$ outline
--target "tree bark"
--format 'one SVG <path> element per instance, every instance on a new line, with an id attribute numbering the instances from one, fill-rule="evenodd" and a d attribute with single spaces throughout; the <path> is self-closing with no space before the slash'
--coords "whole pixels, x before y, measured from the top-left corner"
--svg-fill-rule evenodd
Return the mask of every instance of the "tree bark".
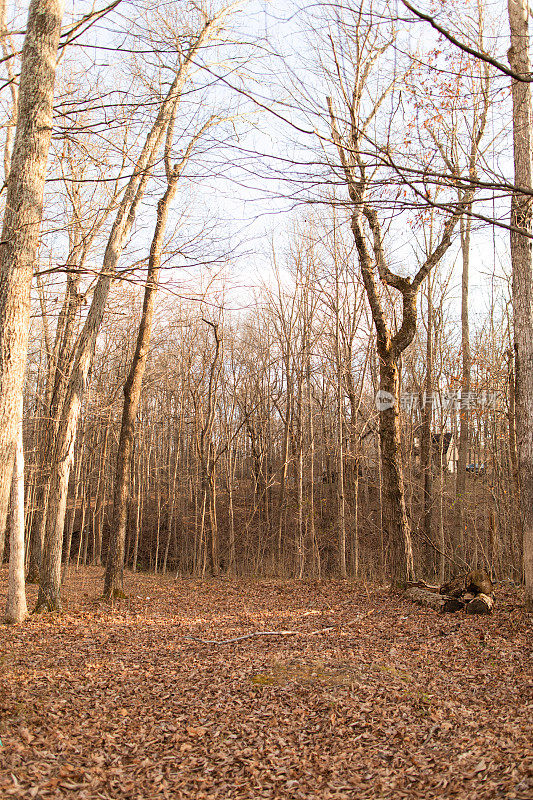
<path id="1" fill-rule="evenodd" d="M 532 218 L 532 197 L 519 189 L 531 192 L 533 187 L 532 172 L 532 116 L 530 83 L 513 79 L 511 83 L 513 108 L 514 182 L 516 188 L 512 195 L 510 245 L 511 249 L 516 383 L 516 430 L 523 540 L 523 558 L 526 593 L 526 609 L 533 613 L 533 277 L 531 252 Z M 532 73 L 529 55 L 529 32 L 528 28 L 529 4 L 526 0 L 508 0 L 508 9 L 511 37 L 511 46 L 508 52 L 509 63 L 513 71 L 528 76 Z"/>
<path id="2" fill-rule="evenodd" d="M 507 377 L 508 387 L 508 420 L 509 442 L 509 457 L 511 469 L 513 485 L 516 496 L 519 495 L 520 482 L 519 477 L 517 448 L 516 429 L 516 389 L 515 358 L 514 349 L 509 348 L 507 352 L 508 362 L 508 373 Z"/>
<path id="3" fill-rule="evenodd" d="M 27 582 L 37 583 L 39 578 L 47 514 L 51 475 L 51 465 L 57 433 L 73 364 L 76 324 L 76 314 L 83 299 L 78 291 L 81 280 L 81 272 L 67 275 L 67 286 L 64 299 L 58 320 L 53 348 L 47 348 L 48 364 L 46 389 L 42 410 L 43 417 L 39 442 L 42 482 L 38 489 L 36 503 L 37 509 L 36 522 L 31 533 L 31 544 L 27 578 Z M 80 270 L 84 260 L 83 256 L 77 259 L 75 245 L 68 257 L 69 263 L 77 263 Z"/>
<path id="4" fill-rule="evenodd" d="M 6 206 L 0 243 L 0 564 L 3 556 L 5 530 L 18 428 L 18 407 L 22 390 L 28 345 L 30 313 L 30 291 L 42 217 L 45 176 L 52 130 L 53 110 L 53 98 L 57 52 L 64 8 L 64 0 L 31 0 L 22 56 L 16 132 L 7 185 Z"/>
<path id="5" fill-rule="evenodd" d="M 347 573 L 346 546 L 347 542 L 346 531 L 346 507 L 344 461 L 344 410 L 343 379 L 343 368 L 341 354 L 340 325 L 340 314 L 339 271 L 338 256 L 335 251 L 334 258 L 335 280 L 335 348 L 337 423 L 337 486 L 338 552 L 339 572 L 341 579 L 346 579 Z"/>
<path id="6" fill-rule="evenodd" d="M 387 408 L 381 409 L 379 417 L 379 425 L 383 482 L 384 508 L 384 527 L 392 555 L 392 573 L 398 579 L 414 580 L 414 563 L 410 528 L 407 516 L 401 458 L 401 448 L 399 402 L 400 385 L 398 368 L 393 358 L 380 355 L 380 389 L 393 399 Z"/>
<path id="7" fill-rule="evenodd" d="M 24 462 L 22 432 L 22 399 L 18 418 L 18 432 L 12 482 L 11 501 L 11 518 L 10 551 L 6 613 L 7 621 L 13 623 L 21 623 L 28 614 L 25 591 L 24 566 Z"/>

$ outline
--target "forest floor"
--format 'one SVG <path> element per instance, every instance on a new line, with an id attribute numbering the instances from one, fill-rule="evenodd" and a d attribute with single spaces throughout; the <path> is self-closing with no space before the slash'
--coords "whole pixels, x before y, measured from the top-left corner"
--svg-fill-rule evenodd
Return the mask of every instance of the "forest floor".
<path id="1" fill-rule="evenodd" d="M 528 799 L 533 797 L 531 627 L 515 590 L 496 590 L 496 612 L 490 617 L 443 615 L 419 607 L 384 588 L 339 582 L 188 580 L 128 574 L 126 588 L 130 596 L 109 606 L 97 599 L 102 589 L 102 569 L 90 568 L 71 573 L 64 588 L 65 613 L 31 617 L 24 625 L 0 627 L 0 797 L 154 800 L 161 798 L 239 800 L 243 798 L 339 799 L 394 798 Z M 296 631 L 296 635 L 254 637 L 227 644 L 208 644 L 186 638 L 221 639 L 274 629 Z M 6 568 L 0 572 L 0 603 L 5 603 Z M 35 587 L 28 587 L 29 603 L 35 602 Z"/>

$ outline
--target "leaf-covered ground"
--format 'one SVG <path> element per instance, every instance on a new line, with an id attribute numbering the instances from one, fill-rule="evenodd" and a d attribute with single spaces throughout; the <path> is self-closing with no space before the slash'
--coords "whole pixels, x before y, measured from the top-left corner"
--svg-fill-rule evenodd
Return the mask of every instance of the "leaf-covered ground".
<path id="1" fill-rule="evenodd" d="M 20 626 L 0 625 L 0 797 L 154 800 L 161 798 L 219 798 L 225 800 L 260 798 L 442 798 L 533 798 L 531 627 L 515 593 L 499 591 L 494 617 L 439 616 L 381 588 L 330 582 L 191 580 L 128 575 L 128 598 L 109 607 L 98 601 L 102 571 L 92 567 L 71 575 L 64 590 L 65 614 L 35 617 Z M 221 639 L 263 630 L 292 630 L 298 635 L 250 638 L 226 645 L 205 644 L 186 638 Z M 0 575 L 0 602 L 4 603 L 6 568 Z M 29 587 L 29 600 L 34 602 L 35 588 Z"/>

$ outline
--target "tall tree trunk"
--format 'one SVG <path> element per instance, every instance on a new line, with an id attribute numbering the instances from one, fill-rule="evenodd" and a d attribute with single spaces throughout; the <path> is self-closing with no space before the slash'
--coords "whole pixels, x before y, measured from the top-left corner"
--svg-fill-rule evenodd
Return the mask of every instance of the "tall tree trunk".
<path id="1" fill-rule="evenodd" d="M 132 572 L 136 573 L 137 567 L 138 551 L 140 532 L 142 517 L 142 488 L 141 475 L 142 453 L 142 442 L 139 447 L 139 455 L 137 464 L 136 481 L 136 503 L 135 526 L 132 560 Z"/>
<path id="2" fill-rule="evenodd" d="M 46 389 L 42 412 L 42 423 L 39 442 L 41 469 L 41 483 L 38 489 L 36 502 L 37 510 L 37 519 L 31 534 L 31 545 L 27 581 L 37 583 L 39 578 L 47 514 L 51 475 L 51 463 L 55 442 L 68 387 L 68 383 L 73 363 L 74 340 L 76 327 L 76 314 L 82 300 L 81 296 L 78 292 L 81 276 L 81 274 L 67 275 L 67 289 L 59 316 L 53 348 L 48 353 L 48 369 Z M 75 261 L 75 255 L 69 255 L 69 264 Z M 80 268 L 82 261 L 77 261 Z"/>
<path id="3" fill-rule="evenodd" d="M 73 504 L 69 522 L 67 542 L 64 558 L 63 576 L 68 568 L 70 560 L 72 543 L 73 532 L 75 523 L 80 486 L 81 480 L 80 481 L 85 447 L 85 428 L 82 432 L 79 449 L 78 458 L 75 475 L 75 486 Z"/>
<path id="4" fill-rule="evenodd" d="M 6 71 L 12 99 L 12 106 L 11 119 L 5 124 L 6 130 L 4 148 L 4 181 L 7 182 L 9 176 L 13 142 L 16 129 L 17 110 L 18 102 L 18 83 L 15 74 L 13 60 L 14 62 L 15 49 L 13 41 L 7 27 L 7 0 L 0 0 L 0 38 L 4 64 Z"/>
<path id="5" fill-rule="evenodd" d="M 11 497 L 10 551 L 6 613 L 7 621 L 14 623 L 22 622 L 28 614 L 26 601 L 24 571 L 24 464 L 22 426 L 22 400 L 21 398 L 18 419 L 18 432 L 13 473 Z"/>
<path id="6" fill-rule="evenodd" d="M 431 280 L 428 280 L 427 295 L 427 328 L 426 361 L 425 399 L 422 415 L 422 425 L 420 449 L 421 463 L 423 474 L 423 526 L 426 549 L 427 552 L 432 544 L 432 513 L 433 495 L 432 482 L 433 472 L 431 434 L 433 415 L 433 315 L 431 284 Z"/>
<path id="7" fill-rule="evenodd" d="M 203 321 L 212 329 L 215 342 L 215 350 L 209 370 L 209 376 L 207 392 L 207 406 L 205 410 L 205 421 L 197 437 L 197 453 L 201 470 L 202 504 L 200 543 L 202 558 L 202 578 L 205 574 L 208 552 L 210 553 L 212 572 L 215 576 L 219 574 L 218 539 L 216 508 L 216 460 L 212 435 L 216 411 L 217 384 L 220 374 L 219 360 L 221 355 L 222 338 L 220 337 L 218 324 L 204 319 Z M 205 523 L 207 514 L 209 518 L 210 526 L 209 530 L 210 540 L 208 547 Z"/>
<path id="8" fill-rule="evenodd" d="M 515 362 L 515 357 L 513 348 L 507 351 L 508 361 L 508 418 L 509 440 L 509 455 L 513 482 L 516 495 L 518 496 L 520 483 L 519 477 L 517 447 L 516 430 L 516 385 Z"/>
<path id="9" fill-rule="evenodd" d="M 514 183 L 517 188 L 513 193 L 511 207 L 511 229 L 510 239 L 512 270 L 512 284 L 516 381 L 516 427 L 523 540 L 523 555 L 527 610 L 533 613 L 533 278 L 531 249 L 532 221 L 532 194 L 521 193 L 520 189 L 530 193 L 533 187 L 532 172 L 532 126 L 531 87 L 529 82 L 512 80 L 514 166 Z M 529 7 L 527 0 L 507 0 L 511 35 L 511 46 L 508 52 L 509 63 L 513 71 L 529 78 L 531 71 L 529 52 L 529 33 L 528 29 Z"/>
<path id="10" fill-rule="evenodd" d="M 211 558 L 212 574 L 217 577 L 220 572 L 218 532 L 218 523 L 216 509 L 216 491 L 217 487 L 216 478 L 216 462 L 213 453 L 211 456 L 211 465 L 208 485 L 210 529 L 211 539 L 210 538 L 211 550 L 210 556 Z"/>
<path id="11" fill-rule="evenodd" d="M 117 459 L 113 518 L 104 583 L 104 596 L 108 598 L 124 596 L 124 558 L 131 463 L 133 450 L 135 422 L 139 407 L 142 383 L 148 355 L 159 280 L 162 252 L 170 202 L 175 192 L 175 187 L 169 186 L 158 204 L 156 225 L 150 253 L 141 320 L 137 337 L 136 347 L 124 389 L 124 401 Z"/>
<path id="12" fill-rule="evenodd" d="M 397 579 L 414 578 L 414 563 L 410 528 L 406 512 L 403 473 L 401 462 L 401 447 L 399 405 L 399 371 L 393 357 L 386 358 L 380 355 L 380 388 L 383 393 L 383 397 L 392 398 L 391 402 L 385 402 L 379 416 L 379 425 L 384 502 L 384 526 L 392 556 L 392 573 Z"/>
<path id="13" fill-rule="evenodd" d="M 104 439 L 99 464 L 96 490 L 95 495 L 95 506 L 93 514 L 93 523 L 95 546 L 95 551 L 93 554 L 93 564 L 100 566 L 102 562 L 103 519 L 106 501 L 106 489 L 105 474 L 107 462 L 107 451 L 111 418 L 111 413 L 110 411 L 105 429 Z"/>
<path id="14" fill-rule="evenodd" d="M 343 391 L 340 332 L 340 315 L 339 276 L 338 261 L 335 256 L 335 335 L 336 359 L 337 429 L 338 433 L 337 450 L 337 501 L 338 533 L 338 551 L 339 573 L 342 579 L 347 578 L 346 547 L 346 515 L 344 461 L 344 424 Z"/>
<path id="15" fill-rule="evenodd" d="M 3 557 L 5 530 L 18 428 L 18 409 L 22 388 L 27 354 L 30 316 L 30 291 L 42 217 L 44 185 L 53 121 L 53 98 L 57 52 L 64 8 L 64 0 L 31 0 L 22 56 L 16 132 L 7 185 L 7 193 L 0 248 L 0 564 Z"/>
<path id="16" fill-rule="evenodd" d="M 169 479 L 168 483 L 169 487 L 169 494 L 167 520 L 167 538 L 165 547 L 162 571 L 164 574 L 167 570 L 167 565 L 171 539 L 172 539 L 174 528 L 174 514 L 176 502 L 177 477 L 180 454 L 180 447 L 183 412 L 183 402 L 180 405 L 180 424 L 177 433 L 175 433 L 175 446 L 174 467 L 172 475 L 172 480 L 170 479 L 171 469 L 171 452 L 172 436 L 170 436 L 168 465 Z"/>
<path id="17" fill-rule="evenodd" d="M 311 385 L 311 363 L 310 342 L 308 338 L 307 347 L 307 368 L 306 372 L 307 396 L 308 429 L 309 431 L 309 481 L 308 496 L 309 518 L 309 530 L 308 534 L 309 548 L 309 552 L 311 555 L 311 565 L 313 578 L 317 576 L 319 572 L 319 553 L 316 540 L 315 519 L 315 447 L 314 421 Z"/>
<path id="18" fill-rule="evenodd" d="M 229 526 L 229 553 L 228 574 L 234 576 L 236 569 L 236 556 L 235 533 L 234 502 L 233 504 L 233 488 L 235 465 L 235 456 L 232 452 L 232 447 L 229 445 L 226 455 L 226 470 L 228 486 L 228 504 Z"/>
<path id="19" fill-rule="evenodd" d="M 281 467 L 277 535 L 277 552 L 278 568 L 281 569 L 284 547 L 284 526 L 286 506 L 287 482 L 289 459 L 290 432 L 292 420 L 292 401 L 291 388 L 288 383 L 292 379 L 288 372 L 286 374 L 288 388 L 287 393 L 286 413 L 284 420 L 284 428 L 282 452 L 282 462 Z"/>
<path id="20" fill-rule="evenodd" d="M 460 424 L 456 484 L 456 528 L 457 536 L 461 549 L 463 549 L 465 534 L 465 508 L 466 470 L 470 440 L 470 404 L 471 382 L 471 355 L 469 329 L 469 311 L 468 307 L 469 291 L 470 238 L 471 230 L 471 215 L 461 219 L 460 224 L 462 263 L 461 317 L 462 365 Z"/>
<path id="21" fill-rule="evenodd" d="M 297 443 L 296 471 L 297 485 L 297 518 L 296 543 L 297 566 L 296 573 L 299 580 L 303 579 L 305 568 L 305 547 L 304 524 L 304 505 L 303 486 L 304 470 L 303 437 L 304 433 L 303 428 L 304 423 L 303 414 L 303 375 L 301 371 L 298 377 L 298 420 L 296 433 Z"/>

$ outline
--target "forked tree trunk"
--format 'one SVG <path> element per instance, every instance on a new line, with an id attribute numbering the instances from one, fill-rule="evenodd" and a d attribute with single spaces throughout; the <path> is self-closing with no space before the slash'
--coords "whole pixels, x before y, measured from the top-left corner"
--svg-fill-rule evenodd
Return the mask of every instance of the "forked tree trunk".
<path id="1" fill-rule="evenodd" d="M 137 210 L 145 192 L 149 177 L 159 155 L 165 137 L 174 119 L 179 102 L 192 65 L 200 47 L 218 31 L 215 19 L 221 20 L 224 15 L 224 10 L 218 17 L 206 18 L 196 37 L 192 39 L 186 53 L 182 55 L 174 78 L 165 97 L 161 100 L 157 117 L 147 136 L 118 210 L 105 251 L 102 269 L 97 280 L 90 309 L 83 329 L 80 335 L 74 364 L 57 436 L 53 462 L 40 587 L 36 610 L 56 610 L 60 608 L 60 565 L 67 494 L 81 404 L 85 393 L 88 373 L 94 357 L 96 342 L 103 318 L 106 303 L 119 260 L 135 220 Z M 169 179 L 171 170 L 165 157 L 166 172 Z"/>
<path id="2" fill-rule="evenodd" d="M 177 191 L 179 178 L 196 142 L 208 125 L 203 126 L 192 138 L 180 162 L 170 168 L 170 154 L 176 106 L 171 116 L 166 135 L 165 160 L 167 171 L 167 188 L 157 207 L 156 225 L 150 251 L 142 314 L 137 339 L 136 348 L 124 388 L 125 396 L 117 459 L 117 467 L 115 483 L 114 518 L 111 532 L 104 584 L 104 597 L 123 596 L 124 564 L 127 518 L 131 465 L 134 441 L 134 428 L 140 402 L 141 390 L 148 354 L 160 274 L 162 254 L 170 207 Z M 157 572 L 160 524 L 160 496 L 158 495 L 157 546 L 154 571 Z M 171 524 L 169 520 L 167 545 L 164 558 L 164 569 L 166 565 Z"/>
<path id="3" fill-rule="evenodd" d="M 377 349 L 380 362 L 380 386 L 381 394 L 379 427 L 384 496 L 385 500 L 384 520 L 390 543 L 396 552 L 392 567 L 395 577 L 408 580 L 414 578 L 414 567 L 410 528 L 406 513 L 401 453 L 399 414 L 399 384 L 398 363 L 402 354 L 413 340 L 417 326 L 417 295 L 422 283 L 450 246 L 452 233 L 462 210 L 460 205 L 457 212 L 446 221 L 439 241 L 412 279 L 393 273 L 387 264 L 383 239 L 383 231 L 375 208 L 366 201 L 367 180 L 357 151 L 360 135 L 357 125 L 356 108 L 350 107 L 352 119 L 348 148 L 339 133 L 338 120 L 334 113 L 332 99 L 328 98 L 332 137 L 337 148 L 352 207 L 351 224 L 362 277 L 376 332 Z M 402 300 L 401 323 L 395 332 L 390 331 L 378 285 L 378 278 L 380 284 L 396 289 Z"/>
<path id="4" fill-rule="evenodd" d="M 531 244 L 532 226 L 532 125 L 531 86 L 528 81 L 519 81 L 512 79 L 514 167 L 514 182 L 517 189 L 512 195 L 510 245 L 511 249 L 516 383 L 516 430 L 523 539 L 523 552 L 527 610 L 533 613 L 533 278 Z M 508 10 L 511 34 L 511 46 L 508 53 L 509 62 L 513 71 L 529 77 L 531 73 L 531 65 L 529 55 L 529 3 L 525 0 L 508 0 Z M 521 193 L 521 189 L 530 194 Z"/>
<path id="5" fill-rule="evenodd" d="M 79 275 L 67 276 L 67 289 L 58 320 L 54 345 L 49 356 L 47 383 L 42 412 L 43 417 L 39 442 L 42 482 L 38 488 L 36 502 L 36 521 L 31 532 L 31 542 L 27 581 L 37 584 L 39 577 L 46 523 L 51 474 L 51 462 L 53 454 L 55 438 L 57 434 L 71 370 L 74 344 L 76 313 L 82 300 L 78 292 L 81 275 L 81 271 Z"/>
<path id="6" fill-rule="evenodd" d="M 16 132 L 7 185 L 7 193 L 0 247 L 0 564 L 3 556 L 5 531 L 18 429 L 18 410 L 22 389 L 27 353 L 30 316 L 30 291 L 42 217 L 44 185 L 53 121 L 53 98 L 57 52 L 64 8 L 64 0 L 31 0 L 22 56 Z"/>

